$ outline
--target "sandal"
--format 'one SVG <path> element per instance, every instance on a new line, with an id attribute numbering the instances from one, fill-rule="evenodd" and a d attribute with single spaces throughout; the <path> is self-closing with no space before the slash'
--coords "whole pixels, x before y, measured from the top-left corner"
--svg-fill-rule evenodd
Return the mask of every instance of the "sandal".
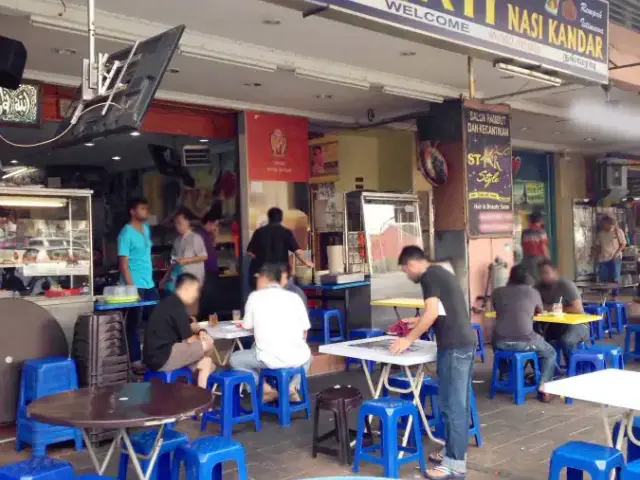
<path id="1" fill-rule="evenodd" d="M 460 480 L 465 478 L 466 473 L 461 473 L 455 472 L 449 468 L 443 465 L 439 465 L 432 468 L 429 468 L 423 473 L 424 477 L 430 480 Z"/>
<path id="2" fill-rule="evenodd" d="M 437 451 L 429 454 L 428 459 L 429 460 L 435 463 L 442 463 L 443 459 L 443 455 L 442 455 L 441 451 Z"/>

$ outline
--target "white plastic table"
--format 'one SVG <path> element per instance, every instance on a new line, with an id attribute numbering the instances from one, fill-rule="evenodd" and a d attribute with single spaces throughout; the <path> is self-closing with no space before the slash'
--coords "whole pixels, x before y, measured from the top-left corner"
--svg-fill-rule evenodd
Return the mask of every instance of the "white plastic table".
<path id="1" fill-rule="evenodd" d="M 236 325 L 230 321 L 225 322 L 221 322 L 215 327 L 208 324 L 208 322 L 200 322 L 201 327 L 214 339 L 222 339 L 233 340 L 233 344 L 223 359 L 221 360 L 219 353 L 215 347 L 213 349 L 219 364 L 224 366 L 228 364 L 231 354 L 236 347 L 241 350 L 244 349 L 240 340 L 242 338 L 253 336 L 253 332 Z"/>
<path id="2" fill-rule="evenodd" d="M 640 442 L 633 434 L 633 424 L 634 412 L 640 412 L 640 372 L 614 369 L 607 369 L 599 371 L 576 376 L 546 383 L 543 387 L 544 392 L 551 394 L 589 402 L 602 405 L 601 413 L 608 445 L 621 450 L 625 430 L 631 442 L 640 446 Z M 626 410 L 622 417 L 622 423 L 614 446 L 606 409 L 608 405 Z"/>
<path id="3" fill-rule="evenodd" d="M 378 337 L 324 345 L 319 346 L 319 352 L 327 354 L 360 359 L 373 398 L 376 399 L 380 397 L 383 385 L 390 391 L 397 393 L 413 393 L 414 403 L 418 409 L 429 438 L 436 443 L 443 444 L 443 441 L 434 437 L 429 426 L 419 395 L 421 385 L 425 374 L 424 369 L 426 364 L 436 361 L 437 350 L 435 342 L 419 340 L 413 343 L 409 349 L 398 355 L 390 354 L 389 347 L 396 339 L 395 335 Z M 389 386 L 389 377 L 392 365 L 401 366 L 406 374 L 410 386 L 407 390 Z M 378 383 L 375 387 L 366 364 L 367 360 L 384 364 Z M 403 446 L 407 445 L 408 440 L 411 429 L 411 417 L 409 421 L 403 439 Z M 410 367 L 417 367 L 416 374 L 412 374 Z"/>

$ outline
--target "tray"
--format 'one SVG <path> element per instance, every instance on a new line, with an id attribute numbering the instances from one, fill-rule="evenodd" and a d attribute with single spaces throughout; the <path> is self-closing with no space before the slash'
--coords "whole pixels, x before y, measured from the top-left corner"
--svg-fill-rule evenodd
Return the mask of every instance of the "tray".
<path id="1" fill-rule="evenodd" d="M 104 302 L 108 304 L 134 303 L 138 301 L 140 297 L 137 296 L 133 297 L 106 297 L 104 298 Z"/>

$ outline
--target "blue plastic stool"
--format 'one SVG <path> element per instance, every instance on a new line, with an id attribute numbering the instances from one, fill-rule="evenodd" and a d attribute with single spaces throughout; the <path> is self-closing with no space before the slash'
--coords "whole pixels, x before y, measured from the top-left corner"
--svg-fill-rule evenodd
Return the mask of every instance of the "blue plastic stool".
<path id="1" fill-rule="evenodd" d="M 379 329 L 358 328 L 360 329 L 354 329 L 349 332 L 349 341 L 369 338 L 373 338 L 385 335 L 385 332 Z M 349 357 L 345 357 L 345 365 L 346 371 L 349 371 L 351 363 L 352 364 L 362 365 L 361 360 Z M 367 368 L 371 373 L 375 368 L 375 361 L 366 361 Z"/>
<path id="2" fill-rule="evenodd" d="M 185 433 L 170 429 L 164 428 L 162 436 L 162 443 L 157 461 L 149 478 L 151 480 L 171 480 L 171 454 L 180 446 L 188 443 L 188 437 Z M 135 452 L 143 456 L 147 456 L 151 454 L 158 431 L 154 429 L 141 432 L 130 435 L 130 439 Z M 129 462 L 129 455 L 123 450 L 120 457 L 118 476 L 118 480 L 127 480 L 127 474 Z M 146 473 L 149 463 L 148 459 L 140 458 L 139 460 L 142 471 Z"/>
<path id="3" fill-rule="evenodd" d="M 620 480 L 636 480 L 640 479 L 640 461 L 633 461 L 629 458 L 627 458 L 627 463 L 620 476 Z"/>
<path id="4" fill-rule="evenodd" d="M 200 438 L 192 442 L 177 448 L 172 468 L 172 478 L 176 480 L 180 477 L 180 466 L 184 462 L 186 474 L 186 480 L 222 480 L 222 463 L 228 461 L 235 461 L 238 469 L 238 480 L 248 480 L 244 450 L 241 444 L 233 440 L 215 436 Z"/>
<path id="5" fill-rule="evenodd" d="M 494 398 L 497 392 L 501 392 L 512 393 L 514 397 L 514 403 L 520 405 L 524 403 L 526 394 L 534 392 L 537 392 L 540 376 L 538 357 L 535 352 L 520 352 L 500 350 L 495 351 L 491 384 L 489 397 Z M 524 375 L 524 371 L 527 361 L 532 361 L 534 368 L 535 378 L 533 383 L 527 383 Z M 499 365 L 501 360 L 508 363 L 509 369 L 506 380 L 500 380 Z"/>
<path id="6" fill-rule="evenodd" d="M 31 402 L 41 397 L 77 389 L 78 383 L 76 366 L 74 361 L 63 357 L 48 357 L 44 358 L 25 361 L 22 368 L 20 388 L 18 398 L 16 428 L 16 450 L 21 451 L 25 444 L 31 444 L 33 456 L 44 456 L 49 445 L 72 440 L 75 442 L 76 450 L 82 450 L 84 444 L 81 431 L 77 428 L 47 424 L 26 417 L 26 408 Z"/>
<path id="7" fill-rule="evenodd" d="M 571 357 L 567 374 L 569 377 L 582 374 L 606 369 L 605 353 L 593 351 L 590 352 L 585 350 L 586 351 L 574 351 Z M 572 404 L 572 399 L 567 397 L 564 402 L 567 404 Z"/>
<path id="8" fill-rule="evenodd" d="M 361 460 L 384 466 L 384 476 L 388 478 L 399 478 L 399 472 L 401 465 L 418 460 L 421 471 L 425 470 L 421 433 L 419 426 L 421 421 L 416 407 L 411 401 L 390 397 L 380 398 L 363 403 L 360 409 L 353 468 L 353 473 L 358 473 Z M 381 421 L 381 438 L 380 443 L 365 447 L 363 443 L 365 424 L 369 415 L 377 416 Z M 398 423 L 401 418 L 409 416 L 413 419 L 412 424 L 414 447 L 404 447 L 398 444 Z M 400 459 L 397 454 L 401 451 L 409 454 Z M 381 456 L 373 455 L 376 450 L 381 451 Z"/>
<path id="9" fill-rule="evenodd" d="M 588 347 L 586 349 L 587 352 L 594 352 L 603 353 L 605 357 L 605 361 L 608 368 L 620 369 L 624 369 L 623 351 L 621 347 L 614 345 L 599 344 L 595 344 Z"/>
<path id="10" fill-rule="evenodd" d="M 186 383 L 191 384 L 193 383 L 193 375 L 191 370 L 186 367 L 166 372 L 159 371 L 147 370 L 144 375 L 144 381 L 148 382 L 152 379 L 157 378 L 161 379 L 165 383 L 175 383 L 178 379 L 183 378 L 186 380 Z"/>
<path id="11" fill-rule="evenodd" d="M 604 339 L 605 335 L 605 327 L 605 321 L 608 327 L 609 337 L 612 338 L 612 329 L 611 322 L 609 314 L 609 310 L 606 306 L 599 304 L 587 304 L 583 306 L 585 313 L 602 317 L 602 319 L 596 322 L 590 322 L 596 328 L 595 334 L 597 339 Z"/>
<path id="12" fill-rule="evenodd" d="M 609 310 L 609 314 L 612 319 L 613 324 L 617 333 L 623 333 L 624 327 L 628 322 L 627 311 L 627 306 L 625 302 L 617 301 L 608 301 L 604 304 Z"/>
<path id="13" fill-rule="evenodd" d="M 253 374 L 243 371 L 226 370 L 211 373 L 207 382 L 207 390 L 213 390 L 215 384 L 221 387 L 222 402 L 220 408 L 216 408 L 204 413 L 201 422 L 201 432 L 205 432 L 207 422 L 213 422 L 221 425 L 221 435 L 226 438 L 231 438 L 234 424 L 250 421 L 255 422 L 255 430 L 260 432 L 260 413 L 257 400 L 255 380 Z M 241 406 L 240 397 L 240 389 L 243 384 L 247 384 L 251 398 L 252 410 L 248 411 Z"/>
<path id="14" fill-rule="evenodd" d="M 556 351 L 556 374 L 558 375 L 562 374 L 564 370 L 568 369 L 569 362 L 564 355 L 561 347 L 558 343 L 554 342 L 553 345 Z M 575 350 L 587 350 L 589 348 L 585 342 L 579 342 L 576 346 Z"/>
<path id="15" fill-rule="evenodd" d="M 273 369 L 262 369 L 259 378 L 258 392 L 259 412 L 273 413 L 277 415 L 281 426 L 286 427 L 291 426 L 291 414 L 300 411 L 305 411 L 307 420 L 311 417 L 311 407 L 307 379 L 305 371 L 303 367 L 297 367 L 293 368 Z M 294 376 L 301 375 L 300 390 L 301 402 L 291 402 L 289 398 L 289 386 Z M 274 402 L 268 403 L 263 403 L 263 387 L 265 380 L 278 391 L 279 395 L 278 399 Z"/>
<path id="16" fill-rule="evenodd" d="M 628 463 L 636 460 L 640 460 L 640 446 L 636 445 L 632 442 L 628 441 L 628 437 L 626 431 L 626 426 L 625 428 L 625 432 L 623 432 L 623 436 L 627 443 L 627 453 L 626 458 Z M 635 437 L 640 439 L 640 417 L 634 417 L 632 430 Z M 621 421 L 617 421 L 613 429 L 612 436 L 612 443 L 615 445 L 620 428 L 621 424 Z"/>
<path id="17" fill-rule="evenodd" d="M 65 461 L 43 456 L 34 456 L 26 460 L 10 464 L 0 466 L 0 480 L 72 480 L 74 477 L 74 472 L 71 463 Z"/>
<path id="18" fill-rule="evenodd" d="M 579 441 L 571 441 L 555 449 L 552 454 L 550 462 L 549 476 L 548 480 L 560 480 L 563 468 L 567 468 L 567 480 L 574 480 L 578 478 L 582 478 L 582 472 L 587 472 L 592 480 L 609 480 L 610 474 L 614 469 L 618 470 L 622 470 L 625 464 L 623 456 L 621 452 L 613 448 L 595 444 Z"/>
<path id="19" fill-rule="evenodd" d="M 625 328 L 625 332 L 624 353 L 625 361 L 634 360 L 640 359 L 640 324 L 627 324 Z M 631 346 L 632 336 L 634 341 L 634 347 L 632 351 Z"/>
<path id="20" fill-rule="evenodd" d="M 476 333 L 478 343 L 476 349 L 476 355 L 479 355 L 482 363 L 485 363 L 485 350 L 484 343 L 482 326 L 475 323 L 471 325 Z"/>
<path id="21" fill-rule="evenodd" d="M 439 385 L 438 380 L 431 377 L 424 377 L 419 393 L 420 401 L 423 408 L 427 405 L 427 399 L 430 406 L 430 411 L 425 411 L 425 415 L 428 423 L 437 438 L 442 438 L 444 434 L 442 419 L 438 401 L 438 397 Z M 406 389 L 410 388 L 408 380 L 405 373 L 400 373 L 389 376 L 389 386 L 401 389 Z M 413 394 L 410 392 L 400 394 L 400 398 L 413 402 L 414 400 Z M 391 395 L 385 385 L 381 396 L 386 397 Z M 401 421 L 402 428 L 406 428 L 407 419 L 406 418 Z M 424 431 L 424 425 L 420 422 L 421 431 Z"/>
<path id="22" fill-rule="evenodd" d="M 75 477 L 75 480 L 118 480 L 114 478 L 94 473 L 88 473 L 90 474 L 85 474 Z"/>
<path id="23" fill-rule="evenodd" d="M 321 335 L 312 334 L 312 332 L 309 332 L 309 340 L 315 342 L 319 342 L 323 344 L 328 344 L 334 342 L 339 342 L 345 340 L 344 326 L 341 311 L 337 309 L 331 309 L 315 308 L 309 310 L 309 316 L 313 329 L 314 321 L 322 323 L 322 331 Z M 333 337 L 331 335 L 331 322 L 333 318 L 337 321 L 338 331 L 338 335 Z"/>

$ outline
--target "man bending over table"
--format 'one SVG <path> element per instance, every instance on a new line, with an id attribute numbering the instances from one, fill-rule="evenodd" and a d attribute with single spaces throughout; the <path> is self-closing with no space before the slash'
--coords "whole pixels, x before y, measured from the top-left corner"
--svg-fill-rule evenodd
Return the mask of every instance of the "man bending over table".
<path id="1" fill-rule="evenodd" d="M 470 399 L 476 344 L 476 336 L 471 324 L 466 300 L 455 276 L 448 270 L 440 266 L 430 264 L 421 248 L 414 246 L 406 246 L 400 253 L 399 264 L 410 280 L 421 285 L 425 307 L 420 318 L 403 319 L 412 329 L 406 337 L 397 339 L 390 348 L 392 353 L 399 354 L 407 349 L 434 325 L 437 347 L 437 373 L 439 380 L 439 401 L 444 426 L 445 446 L 441 452 L 430 455 L 429 459 L 440 465 L 426 469 L 425 476 L 431 480 L 462 479 L 466 474 L 466 458 L 470 412 Z"/>
<path id="2" fill-rule="evenodd" d="M 582 314 L 584 311 L 580 293 L 575 284 L 570 280 L 561 278 L 555 267 L 550 261 L 546 260 L 539 264 L 539 274 L 540 282 L 537 287 L 546 310 L 551 311 L 554 304 L 561 303 L 564 313 Z M 555 324 L 542 325 L 544 338 L 550 342 L 556 342 L 562 350 L 566 360 L 568 361 L 572 352 L 579 343 L 589 340 L 589 324 L 569 325 Z"/>
<path id="3" fill-rule="evenodd" d="M 188 307 L 195 304 L 198 300 L 200 289 L 200 282 L 196 276 L 190 273 L 183 273 L 177 278 L 175 293 L 161 301 L 152 313 L 145 332 L 143 351 L 144 361 L 148 369 L 165 372 L 187 367 L 193 371 L 198 370 L 198 386 L 206 389 L 208 376 L 214 369 L 212 359 L 206 354 L 213 349 L 213 339 L 203 330 L 197 334 L 193 333 L 190 323 Z"/>
<path id="4" fill-rule="evenodd" d="M 251 372 L 254 376 L 257 385 L 259 379 L 259 373 L 262 368 L 289 368 L 303 366 L 306 373 L 311 365 L 311 352 L 306 342 L 307 332 L 310 327 L 306 306 L 297 294 L 286 290 L 281 286 L 282 266 L 274 263 L 265 263 L 259 269 L 256 282 L 257 290 L 251 293 L 247 299 L 243 321 L 243 328 L 254 331 L 255 344 L 253 348 L 248 350 L 238 350 L 231 355 L 230 364 L 233 369 Z M 300 401 L 298 390 L 301 380 L 298 374 L 292 381 L 288 391 L 292 401 Z M 266 383 L 263 388 L 263 401 L 268 402 L 274 401 L 279 394 Z"/>

